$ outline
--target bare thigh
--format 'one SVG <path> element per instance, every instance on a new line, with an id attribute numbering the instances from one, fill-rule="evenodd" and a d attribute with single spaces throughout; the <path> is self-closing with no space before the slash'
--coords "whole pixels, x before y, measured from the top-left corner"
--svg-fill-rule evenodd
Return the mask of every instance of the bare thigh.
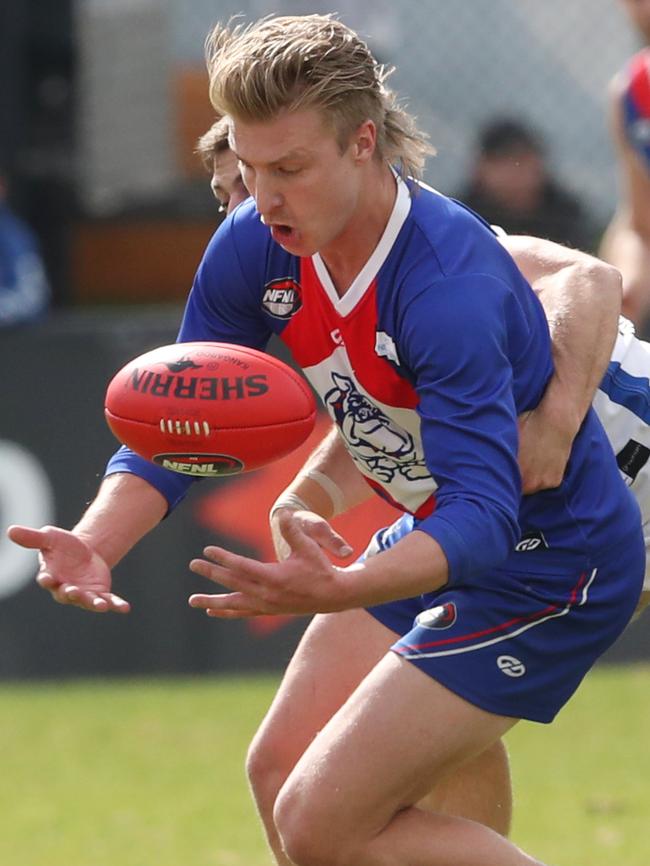
<path id="1" fill-rule="evenodd" d="M 318 615 L 312 620 L 293 656 L 270 708 L 251 746 L 249 763 L 267 765 L 259 768 L 263 774 L 271 761 L 277 770 L 284 769 L 287 774 L 312 740 L 389 649 L 396 638 L 395 634 L 364 610 L 352 610 L 338 613 Z"/>
<path id="2" fill-rule="evenodd" d="M 281 829 L 302 832 L 305 826 L 314 838 L 327 840 L 328 828 L 336 827 L 340 842 L 374 838 L 403 810 L 417 803 L 442 779 L 467 761 L 472 760 L 499 739 L 517 720 L 487 713 L 464 700 L 407 662 L 389 653 L 375 668 L 311 743 L 297 763 L 280 794 L 275 813 Z"/>

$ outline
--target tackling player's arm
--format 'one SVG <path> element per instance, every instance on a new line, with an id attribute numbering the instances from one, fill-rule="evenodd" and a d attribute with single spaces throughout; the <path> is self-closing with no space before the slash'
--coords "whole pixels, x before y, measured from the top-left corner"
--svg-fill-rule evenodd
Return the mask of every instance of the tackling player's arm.
<path id="1" fill-rule="evenodd" d="M 525 494 L 558 486 L 562 480 L 573 440 L 589 408 L 607 367 L 616 338 L 621 296 L 621 275 L 616 269 L 591 256 L 550 242 L 528 237 L 506 237 L 501 240 L 540 299 L 549 322 L 555 370 L 543 397 L 536 409 L 520 418 L 520 462 Z"/>
<path id="2" fill-rule="evenodd" d="M 616 212 L 604 234 L 599 253 L 602 258 L 618 268 L 623 276 L 623 313 L 636 324 L 641 325 L 650 310 L 650 166 L 645 164 L 626 136 L 623 115 L 623 102 L 626 84 L 620 75 L 610 87 L 610 120 L 611 136 L 616 153 L 619 177 L 619 200 Z"/>

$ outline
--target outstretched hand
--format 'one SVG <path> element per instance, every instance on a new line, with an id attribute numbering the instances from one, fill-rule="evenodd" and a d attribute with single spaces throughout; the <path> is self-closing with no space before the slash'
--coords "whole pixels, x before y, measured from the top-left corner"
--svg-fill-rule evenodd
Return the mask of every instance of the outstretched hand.
<path id="1" fill-rule="evenodd" d="M 111 592 L 111 573 L 107 564 L 84 539 L 67 530 L 51 526 L 40 529 L 14 525 L 7 530 L 8 537 L 15 543 L 23 547 L 39 551 L 39 571 L 36 579 L 39 586 L 48 591 L 57 602 L 76 606 L 88 611 L 102 613 L 106 612 L 127 613 L 130 609 L 128 602 Z"/>
<path id="2" fill-rule="evenodd" d="M 277 522 L 278 531 L 288 550 L 288 556 L 280 562 L 264 563 L 211 545 L 204 550 L 205 559 L 195 559 L 189 564 L 192 571 L 227 588 L 231 592 L 219 594 L 193 594 L 189 600 L 190 606 L 202 609 L 210 616 L 230 619 L 272 614 L 308 614 L 334 611 L 356 606 L 349 596 L 349 590 L 342 570 L 332 565 L 323 549 L 324 545 L 310 536 L 309 528 L 304 525 L 303 512 L 294 513 L 289 509 L 278 511 Z"/>

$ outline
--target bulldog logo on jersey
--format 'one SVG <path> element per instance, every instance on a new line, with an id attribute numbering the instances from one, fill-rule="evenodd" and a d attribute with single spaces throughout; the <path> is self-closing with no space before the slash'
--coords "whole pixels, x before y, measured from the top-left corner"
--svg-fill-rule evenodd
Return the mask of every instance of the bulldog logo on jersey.
<path id="1" fill-rule="evenodd" d="M 364 463 L 371 475 L 388 484 L 399 474 L 411 481 L 430 476 L 423 459 L 418 456 L 412 435 L 397 425 L 357 389 L 352 379 L 337 373 L 332 373 L 333 388 L 325 394 L 325 403 L 337 424 L 354 457 Z"/>
<path id="2" fill-rule="evenodd" d="M 295 280 L 288 277 L 273 280 L 265 285 L 264 293 L 262 299 L 262 308 L 275 318 L 285 320 L 290 318 L 302 307 L 301 287 Z"/>

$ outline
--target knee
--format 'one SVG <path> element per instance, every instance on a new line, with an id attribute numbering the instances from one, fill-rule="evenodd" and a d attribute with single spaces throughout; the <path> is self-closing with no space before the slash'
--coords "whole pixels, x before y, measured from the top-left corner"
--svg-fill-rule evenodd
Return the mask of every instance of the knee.
<path id="1" fill-rule="evenodd" d="M 260 811 L 264 812 L 271 811 L 278 793 L 292 768 L 291 763 L 283 747 L 282 741 L 271 735 L 259 732 L 255 737 L 248 750 L 246 761 L 246 771 L 250 786 Z"/>
<path id="2" fill-rule="evenodd" d="M 281 841 L 284 852 L 295 866 L 339 866 L 340 862 L 331 850 L 331 843 L 324 839 L 319 831 L 317 816 L 308 799 L 289 786 L 285 786 L 277 797 L 273 814 L 274 822 Z M 330 827 L 330 839 L 333 834 Z"/>

